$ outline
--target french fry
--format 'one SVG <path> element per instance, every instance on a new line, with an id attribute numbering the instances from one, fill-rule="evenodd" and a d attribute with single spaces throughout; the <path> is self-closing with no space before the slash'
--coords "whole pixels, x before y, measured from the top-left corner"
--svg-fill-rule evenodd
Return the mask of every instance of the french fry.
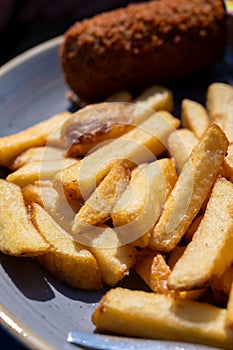
<path id="1" fill-rule="evenodd" d="M 113 209 L 111 216 L 113 224 L 121 238 L 122 242 L 131 243 L 134 245 L 142 247 L 148 245 L 149 233 L 157 221 L 161 212 L 166 199 L 177 179 L 177 173 L 173 161 L 170 159 L 161 159 L 145 166 L 132 177 L 130 184 L 123 193 Z"/>
<path id="2" fill-rule="evenodd" d="M 185 233 L 180 242 L 181 245 L 183 246 L 187 246 L 191 241 L 194 234 L 197 230 L 202 219 L 203 219 L 203 215 L 198 215 L 200 216 L 195 217 L 193 221 Z M 176 246 L 175 250 L 177 248 Z M 208 199 L 209 201 L 209 198 Z"/>
<path id="3" fill-rule="evenodd" d="M 178 245 L 169 253 L 168 258 L 168 265 L 172 271 L 176 263 L 180 258 L 183 254 L 186 248 L 185 246 L 180 246 Z"/>
<path id="4" fill-rule="evenodd" d="M 201 139 L 192 152 L 190 157 L 190 161 L 186 162 L 175 186 L 169 196 L 165 204 L 164 209 L 159 220 L 150 236 L 149 246 L 154 249 L 167 252 L 173 250 L 185 233 L 207 197 L 210 190 L 215 181 L 227 150 L 228 144 L 227 138 L 219 126 L 214 124 L 209 126 L 206 132 Z"/>
<path id="5" fill-rule="evenodd" d="M 125 90 L 119 90 L 109 96 L 108 97 L 106 100 L 106 102 L 132 102 L 133 97 L 131 93 L 129 91 Z"/>
<path id="6" fill-rule="evenodd" d="M 152 290 L 153 292 L 157 293 L 168 294 L 176 297 L 177 298 L 194 300 L 199 298 L 205 291 L 205 288 L 195 290 L 187 291 L 176 291 L 168 288 L 167 282 L 169 277 L 171 273 L 171 269 L 167 264 L 164 255 L 159 252 L 154 251 L 147 248 L 140 251 L 137 256 L 136 261 L 135 269 L 138 274 Z M 179 248 L 177 246 L 175 249 Z"/>
<path id="7" fill-rule="evenodd" d="M 210 84 L 207 90 L 206 99 L 206 104 L 211 120 L 214 121 L 217 115 L 221 115 L 228 111 L 229 107 L 232 105 L 233 101 L 233 87 L 229 84 L 228 84 L 217 82 Z"/>
<path id="8" fill-rule="evenodd" d="M 168 280 L 168 286 L 177 290 L 186 290 L 198 288 L 210 283 L 211 279 L 221 276 L 233 261 L 233 235 L 232 237 L 233 227 L 232 213 L 233 207 L 233 184 L 223 178 L 217 180 L 213 188 L 211 196 L 207 206 L 205 214 L 191 242 L 187 247 L 182 257 L 178 260 Z"/>
<path id="9" fill-rule="evenodd" d="M 90 104 L 74 113 L 70 119 L 64 124 L 61 130 L 61 138 L 68 151 L 67 154 L 70 157 L 77 157 L 86 155 L 89 151 L 94 150 L 97 145 L 102 143 L 105 141 L 117 138 L 133 128 L 135 123 L 135 119 L 133 115 L 134 107 L 132 104 L 103 102 L 105 103 Z M 146 119 L 148 114 L 144 114 Z"/>
<path id="10" fill-rule="evenodd" d="M 173 158 L 174 158 L 179 172 L 181 171 L 184 165 L 187 161 L 193 149 L 196 145 L 198 143 L 198 139 L 196 137 L 193 132 L 187 129 L 180 129 L 175 131 L 174 131 L 169 135 L 168 140 L 168 148 L 169 152 Z"/>
<path id="11" fill-rule="evenodd" d="M 102 288 L 103 286 L 101 279 L 100 272 L 96 261 L 94 257 L 87 249 L 73 241 L 72 236 L 69 237 L 68 233 L 61 228 L 44 209 L 37 204 L 32 205 L 32 220 L 35 226 L 44 238 L 50 245 L 51 247 L 49 251 L 38 259 L 38 260 L 41 265 L 55 276 L 69 285 L 76 288 L 97 290 Z"/>
<path id="12" fill-rule="evenodd" d="M 22 192 L 26 205 L 30 205 L 34 202 L 39 204 L 39 205 L 43 207 L 45 206 L 44 201 L 44 197 L 48 198 L 55 203 L 57 191 L 52 188 L 53 187 L 48 186 L 44 187 L 46 186 L 41 187 L 33 184 L 30 184 L 22 188 Z"/>
<path id="13" fill-rule="evenodd" d="M 95 310 L 92 316 L 92 321 L 99 330 L 116 333 L 122 335 L 146 338 L 182 341 L 201 344 L 228 349 L 232 349 L 233 345 L 233 339 L 226 330 L 225 325 L 226 310 L 208 304 L 195 301 L 177 299 L 167 295 L 131 290 L 120 288 L 115 288 L 106 293 Z"/>
<path id="14" fill-rule="evenodd" d="M 22 189 L 23 197 L 24 195 L 24 200 L 27 205 L 32 205 L 32 203 L 36 203 L 43 207 L 61 227 L 69 232 L 71 231 L 72 224 L 74 220 L 75 214 L 81 207 L 81 202 L 80 204 L 77 200 L 72 207 L 63 199 L 53 187 L 47 186 L 37 186 L 33 184 L 29 184 Z"/>
<path id="15" fill-rule="evenodd" d="M 233 327 L 233 284 L 231 284 L 231 287 L 228 301 L 227 305 L 226 320 L 226 328 L 230 330 L 232 333 Z"/>
<path id="16" fill-rule="evenodd" d="M 45 146 L 47 142 L 50 135 L 55 132 L 56 129 L 70 117 L 70 112 L 63 112 L 58 114 L 27 129 L 18 133 L 0 138 L 0 165 L 8 167 L 13 161 L 17 156 L 26 150 L 31 147 Z"/>
<path id="17" fill-rule="evenodd" d="M 12 182 L 22 187 L 23 187 L 29 184 L 33 184 L 35 181 L 42 180 L 52 180 L 55 174 L 62 170 L 62 168 L 66 168 L 79 162 L 79 161 L 73 158 L 66 158 L 63 160 L 61 159 L 59 160 L 36 162 L 26 164 L 15 171 L 11 173 L 7 176 L 7 181 Z"/>
<path id="18" fill-rule="evenodd" d="M 199 103 L 198 102 L 187 99 L 183 99 L 182 101 L 181 110 L 181 119 L 183 128 L 185 128 L 189 129 L 194 133 L 197 138 L 200 138 L 207 129 L 210 123 L 210 119 L 207 111 L 205 107 Z"/>
<path id="19" fill-rule="evenodd" d="M 174 104 L 174 100 L 172 91 L 164 87 L 156 85 L 154 85 L 144 90 L 138 97 L 133 100 L 133 102 L 142 107 L 145 109 L 150 109 L 156 111 L 160 110 L 164 110 L 170 112 L 173 110 Z"/>
<path id="20" fill-rule="evenodd" d="M 138 274 L 146 283 L 152 290 L 153 292 L 157 293 L 168 294 L 169 290 L 167 286 L 167 280 L 171 272 L 169 267 L 166 263 L 165 258 L 161 253 L 146 248 L 141 251 L 137 256 L 136 264 L 135 269 Z"/>
<path id="21" fill-rule="evenodd" d="M 123 161 L 119 160 L 116 163 L 109 172 L 78 212 L 75 217 L 72 228 L 72 234 L 75 236 L 81 232 L 90 229 L 89 227 L 95 225 L 103 223 L 110 218 L 111 213 L 116 202 L 119 198 L 121 194 L 129 184 L 130 176 L 130 172 L 127 166 Z"/>
<path id="22" fill-rule="evenodd" d="M 233 142 L 233 120 L 232 116 L 233 110 L 233 88 L 230 84 L 220 83 L 213 83 L 208 87 L 206 99 L 207 109 L 208 109 L 211 120 L 218 124 L 224 131 L 230 143 Z"/>
<path id="23" fill-rule="evenodd" d="M 123 159 L 128 161 L 130 167 L 153 160 L 155 156 L 159 155 L 165 151 L 165 144 L 168 136 L 173 130 L 179 126 L 179 120 L 175 118 L 167 112 L 157 112 L 152 115 L 145 121 L 135 128 L 124 135 L 108 143 L 87 156 L 78 164 L 70 167 L 63 171 L 58 175 L 54 177 L 54 186 L 60 191 L 64 192 L 67 198 L 71 197 L 79 199 L 88 198 L 94 189 L 109 171 L 116 159 Z"/>
<path id="24" fill-rule="evenodd" d="M 21 189 L 16 185 L 8 182 L 0 178 L 0 199 L 1 197 L 0 206 L 0 250 L 4 253 L 16 256 L 36 256 L 44 253 L 49 250 L 50 246 L 35 228 L 32 224 L 26 210 Z"/>
<path id="25" fill-rule="evenodd" d="M 233 281 L 233 267 L 232 265 L 226 269 L 221 276 L 217 277 L 214 278 L 211 282 L 211 286 L 212 290 L 217 291 L 215 292 L 220 292 L 224 293 L 226 297 L 229 297 L 230 292 Z"/>
<path id="26" fill-rule="evenodd" d="M 114 286 L 129 272 L 130 268 L 135 264 L 136 258 L 137 250 L 130 245 L 122 245 L 115 231 L 109 227 L 105 226 L 100 228 L 100 227 L 91 233 L 86 236 L 86 247 L 93 255 L 95 257 L 100 270 L 102 280 L 106 284 L 110 286 Z"/>
<path id="27" fill-rule="evenodd" d="M 68 151 L 67 155 L 70 157 L 76 157 L 85 155 L 97 145 L 105 141 L 117 138 L 129 131 L 137 125 L 144 121 L 150 115 L 157 110 L 164 110 L 171 111 L 173 107 L 173 95 L 171 91 L 163 87 L 157 86 L 152 86 L 152 87 L 144 91 L 138 98 L 134 100 L 132 104 L 108 102 L 93 104 L 88 105 L 72 115 L 72 117 L 65 123 L 61 130 L 61 138 Z"/>
<path id="28" fill-rule="evenodd" d="M 19 155 L 9 166 L 10 169 L 14 171 L 28 163 L 32 163 L 36 162 L 47 161 L 60 160 L 65 158 L 65 151 L 61 149 L 56 148 L 47 146 L 48 147 L 32 147 L 28 149 Z"/>
<path id="29" fill-rule="evenodd" d="M 232 183 L 233 181 L 233 144 L 230 144 L 228 147 L 227 154 L 225 158 L 224 159 L 222 170 L 225 177 L 229 178 L 231 181 Z"/>

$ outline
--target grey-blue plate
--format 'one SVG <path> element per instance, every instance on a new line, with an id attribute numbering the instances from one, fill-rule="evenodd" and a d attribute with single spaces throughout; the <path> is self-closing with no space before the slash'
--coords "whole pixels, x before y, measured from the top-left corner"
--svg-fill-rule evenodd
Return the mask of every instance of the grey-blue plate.
<path id="1" fill-rule="evenodd" d="M 24 344 L 30 348 L 43 350 L 50 349 L 68 350 L 80 348 L 67 342 L 68 331 L 75 330 L 92 335 L 95 329 L 91 321 L 91 315 L 104 292 L 90 292 L 77 290 L 70 288 L 52 276 L 44 270 L 33 260 L 26 258 L 16 258 L 0 254 L 0 323 Z M 58 52 L 62 38 L 58 37 L 32 49 L 3 66 L 0 70 L 0 136 L 10 134 L 23 129 L 56 113 L 69 109 L 71 105 L 65 96 L 68 88 L 64 82 L 60 66 Z M 178 86 L 172 87 L 175 93 L 176 105 L 176 113 L 179 114 L 180 102 L 183 97 L 192 98 L 203 103 L 207 85 L 214 81 L 233 83 L 232 47 L 228 46 L 224 59 L 220 62 L 210 71 L 182 83 Z M 151 341 L 145 340 L 144 350 L 147 344 L 155 350 L 205 349 L 205 347 L 189 344 L 160 341 Z M 135 276 L 133 280 L 125 280 L 122 285 L 134 288 L 145 288 L 141 280 Z M 136 339 L 130 339 L 130 349 L 136 348 Z"/>

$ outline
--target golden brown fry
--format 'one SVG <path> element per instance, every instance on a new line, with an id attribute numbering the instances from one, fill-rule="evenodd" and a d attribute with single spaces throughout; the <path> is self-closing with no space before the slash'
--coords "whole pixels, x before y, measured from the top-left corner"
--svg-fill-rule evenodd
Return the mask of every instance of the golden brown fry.
<path id="1" fill-rule="evenodd" d="M 29 184 L 33 184 L 35 181 L 42 180 L 52 180 L 55 174 L 70 166 L 80 162 L 72 158 L 65 158 L 64 160 L 60 159 L 60 160 L 46 161 L 30 163 L 26 164 L 7 176 L 7 181 L 12 182 L 22 187 L 23 187 Z"/>
<path id="2" fill-rule="evenodd" d="M 165 257 L 160 253 L 147 248 L 142 250 L 137 256 L 136 264 L 135 269 L 138 274 L 155 293 L 159 293 L 168 294 L 169 290 L 167 286 L 167 280 L 171 272 L 169 266 L 166 264 Z"/>
<path id="3" fill-rule="evenodd" d="M 174 267 L 176 263 L 180 258 L 183 254 L 186 248 L 185 246 L 180 246 L 178 245 L 169 253 L 168 258 L 168 264 L 171 270 L 173 270 Z"/>
<path id="4" fill-rule="evenodd" d="M 195 232 L 196 232 L 203 217 L 203 215 L 198 215 L 200 216 L 195 217 L 189 228 L 188 228 L 186 232 L 182 238 L 180 244 L 185 246 L 189 244 L 190 243 Z M 208 199 L 209 201 L 209 196 Z"/>
<path id="5" fill-rule="evenodd" d="M 224 295 L 228 297 L 230 293 L 232 284 L 233 282 L 233 266 L 230 266 L 225 270 L 221 276 L 214 278 L 211 282 L 211 287 L 213 291 L 224 293 Z"/>
<path id="6" fill-rule="evenodd" d="M 34 224 L 44 238 L 51 246 L 49 252 L 39 258 L 38 261 L 49 271 L 55 276 L 75 288 L 88 289 L 92 289 L 94 290 L 103 288 L 99 269 L 96 261 L 94 257 L 87 249 L 73 241 L 72 236 L 69 237 L 68 233 L 61 228 L 44 209 L 37 204 L 32 205 L 32 219 Z"/>
<path id="7" fill-rule="evenodd" d="M 113 93 L 109 96 L 108 97 L 105 101 L 108 102 L 132 102 L 133 97 L 132 95 L 129 91 L 125 90 L 119 90 Z"/>
<path id="8" fill-rule="evenodd" d="M 0 165 L 5 166 L 9 166 L 16 157 L 20 154 L 26 150 L 31 147 L 45 146 L 48 140 L 50 135 L 55 132 L 56 129 L 70 117 L 70 112 L 63 112 L 58 114 L 27 129 L 18 133 L 0 138 Z"/>
<path id="9" fill-rule="evenodd" d="M 233 100 L 233 87 L 229 84 L 222 83 L 218 82 L 217 82 L 210 84 L 207 90 L 206 99 L 206 103 L 209 114 L 212 121 L 214 121 L 217 115 L 221 115 L 228 111 L 229 107 L 232 106 Z"/>
<path id="10" fill-rule="evenodd" d="M 174 131 L 169 135 L 168 140 L 168 148 L 169 152 L 173 158 L 174 158 L 179 172 L 181 171 L 185 163 L 187 162 L 192 151 L 198 142 L 198 140 L 195 136 L 193 132 L 187 129 L 181 129 Z"/>
<path id="11" fill-rule="evenodd" d="M 28 149 L 19 155 L 8 167 L 12 170 L 16 170 L 26 164 L 31 163 L 45 161 L 61 160 L 65 158 L 65 152 L 64 150 L 53 147 L 45 146 L 47 147 L 32 147 Z"/>
<path id="12" fill-rule="evenodd" d="M 210 119 L 207 111 L 206 108 L 199 103 L 188 99 L 184 99 L 182 100 L 181 111 L 181 116 L 182 124 L 183 128 L 185 128 L 189 129 L 194 133 L 197 138 L 200 138 L 207 129 L 209 125 L 210 121 Z"/>
<path id="13" fill-rule="evenodd" d="M 211 279 L 221 276 L 226 269 L 233 261 L 233 235 L 232 237 L 233 227 L 232 213 L 233 207 L 233 184 L 223 178 L 217 180 L 213 188 L 211 196 L 204 216 L 196 232 L 193 237 L 192 241 L 187 247 L 184 253 L 175 266 L 168 280 L 168 286 L 177 290 L 187 290 L 201 287 L 210 283 Z"/>
<path id="14" fill-rule="evenodd" d="M 95 146 L 109 140 L 119 137 L 129 131 L 144 120 L 156 110 L 161 109 L 171 111 L 173 106 L 173 96 L 171 91 L 163 87 L 157 86 L 153 86 L 146 90 L 136 99 L 130 104 L 115 102 L 106 102 L 88 105 L 72 115 L 72 117 L 65 123 L 61 130 L 61 138 L 68 151 L 67 155 L 71 157 L 76 157 L 86 155 L 89 151 L 94 150 Z"/>
<path id="15" fill-rule="evenodd" d="M 211 120 L 218 124 L 223 130 L 226 134 L 230 143 L 233 142 L 233 120 L 232 116 L 233 110 L 233 88 L 230 84 L 220 83 L 214 83 L 209 85 L 207 92 L 206 101 L 207 106 Z"/>
<path id="16" fill-rule="evenodd" d="M 207 197 L 210 190 L 215 181 L 227 150 L 228 144 L 227 138 L 219 126 L 212 124 L 207 130 L 191 154 L 190 161 L 186 162 L 176 184 L 168 198 L 161 216 L 151 235 L 149 245 L 153 249 L 164 251 L 171 251 L 177 244 L 185 233 Z"/>
<path id="17" fill-rule="evenodd" d="M 78 164 L 68 168 L 54 178 L 54 186 L 60 191 L 64 192 L 67 198 L 71 197 L 79 199 L 88 198 L 94 189 L 109 171 L 116 159 L 123 159 L 127 161 L 132 168 L 136 164 L 144 163 L 154 159 L 154 155 L 157 156 L 165 151 L 165 144 L 168 136 L 173 130 L 179 126 L 179 120 L 170 115 L 168 112 L 159 112 L 153 114 L 144 122 L 129 132 L 105 145 L 87 156 Z"/>
<path id="18" fill-rule="evenodd" d="M 36 256 L 44 253 L 49 250 L 50 246 L 42 237 L 32 224 L 26 210 L 21 189 L 16 185 L 8 182 L 0 178 L 0 199 L 1 197 L 0 206 L 0 250 L 4 253 L 16 256 Z"/>
<path id="19" fill-rule="evenodd" d="M 167 282 L 169 277 L 171 273 L 170 267 L 166 264 L 165 256 L 159 252 L 154 251 L 147 248 L 140 251 L 137 257 L 135 268 L 140 277 L 144 280 L 149 287 L 156 293 L 168 294 L 176 297 L 177 298 L 194 300 L 199 298 L 203 294 L 205 290 L 204 288 L 195 290 L 187 291 L 176 291 L 168 288 Z M 174 248 L 177 249 L 178 247 Z"/>
<path id="20" fill-rule="evenodd" d="M 109 227 L 105 226 L 94 230 L 90 233 L 86 237 L 88 245 L 86 247 L 93 255 L 95 257 L 100 270 L 102 280 L 106 284 L 110 286 L 114 286 L 118 282 L 129 272 L 130 268 L 135 264 L 136 258 L 137 250 L 130 245 L 122 245 L 117 236 L 116 232 Z"/>
<path id="21" fill-rule="evenodd" d="M 131 290 L 120 288 L 115 288 L 106 293 L 95 310 L 92 316 L 92 320 L 97 329 L 123 335 L 147 338 L 182 341 L 201 344 L 228 349 L 232 349 L 233 345 L 233 339 L 226 330 L 225 325 L 226 310 L 207 304 L 194 301 L 176 299 L 167 295 Z"/>
<path id="22" fill-rule="evenodd" d="M 233 181 L 233 143 L 229 145 L 228 148 L 226 157 L 224 159 L 222 170 L 223 173 L 225 177 L 229 178 L 231 181 L 232 183 Z"/>
<path id="23" fill-rule="evenodd" d="M 155 85 L 144 90 L 138 97 L 133 100 L 133 102 L 142 107 L 145 109 L 150 109 L 156 111 L 160 110 L 164 110 L 170 112 L 173 110 L 174 104 L 173 94 L 172 91 L 164 87 Z"/>
<path id="24" fill-rule="evenodd" d="M 117 231 L 121 238 L 122 242 L 129 243 L 142 247 L 148 245 L 149 233 L 157 221 L 162 210 L 162 208 L 168 195 L 174 186 L 177 179 L 177 173 L 173 161 L 170 159 L 161 159 L 145 166 L 132 177 L 130 184 L 123 193 L 113 209 L 111 216 L 115 229 L 117 226 Z"/>
<path id="25" fill-rule="evenodd" d="M 96 189 L 80 209 L 78 213 L 76 214 L 72 228 L 72 234 L 76 236 L 76 235 L 83 231 L 89 230 L 91 226 L 103 223 L 110 218 L 111 213 L 116 202 L 119 198 L 121 194 L 129 184 L 130 176 L 130 171 L 127 165 L 119 159 L 109 172 Z"/>
<path id="26" fill-rule="evenodd" d="M 230 292 L 228 301 L 227 305 L 226 320 L 226 328 L 231 330 L 232 332 L 233 328 L 233 284 L 231 284 Z"/>
<path id="27" fill-rule="evenodd" d="M 44 186 L 42 187 L 31 184 L 29 184 L 22 189 L 24 199 L 27 205 L 31 205 L 33 203 L 37 203 L 46 210 L 61 227 L 69 232 L 71 231 L 71 227 L 76 213 L 80 209 L 81 205 L 77 200 L 74 204 L 72 208 L 65 199 L 61 197 L 55 189 L 49 186 Z"/>

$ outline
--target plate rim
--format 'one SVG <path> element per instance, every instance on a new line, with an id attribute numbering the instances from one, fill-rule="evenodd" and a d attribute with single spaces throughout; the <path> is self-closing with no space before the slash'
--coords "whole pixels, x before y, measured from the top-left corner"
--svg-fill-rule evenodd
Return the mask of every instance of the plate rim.
<path id="1" fill-rule="evenodd" d="M 12 336 L 18 341 L 29 348 L 36 350 L 56 350 L 56 349 L 37 335 L 31 330 L 22 322 L 18 320 L 1 304 L 0 305 L 0 325 Z"/>
<path id="2" fill-rule="evenodd" d="M 42 52 L 53 48 L 60 45 L 62 43 L 63 39 L 63 35 L 60 35 L 53 38 L 34 46 L 31 48 L 14 57 L 0 67 L 0 78 L 11 71 L 13 69 L 14 69 L 21 64 L 30 59 L 36 56 Z"/>
<path id="3" fill-rule="evenodd" d="M 11 335 L 22 344 L 32 349 L 39 350 L 56 350 L 56 349 L 27 327 L 24 323 L 20 321 L 12 314 L 0 303 L 0 325 Z M 56 47 L 60 45 L 63 39 L 63 35 L 60 35 L 53 38 L 34 46 L 18 55 L 13 58 L 0 67 L 0 78 L 28 60 L 36 56 L 42 52 L 49 50 Z"/>

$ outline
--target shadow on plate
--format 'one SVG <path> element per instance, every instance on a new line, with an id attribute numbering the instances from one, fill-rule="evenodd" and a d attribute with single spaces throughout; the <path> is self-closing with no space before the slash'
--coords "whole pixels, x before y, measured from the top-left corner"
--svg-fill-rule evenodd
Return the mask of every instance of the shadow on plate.
<path id="1" fill-rule="evenodd" d="M 40 301 L 45 301 L 53 299 L 55 295 L 51 288 L 46 280 L 46 276 L 44 272 L 36 262 L 29 258 L 19 258 L 6 255 L 0 253 L 0 263 L 2 267 L 10 279 L 20 291 L 23 295 L 29 299 Z"/>

